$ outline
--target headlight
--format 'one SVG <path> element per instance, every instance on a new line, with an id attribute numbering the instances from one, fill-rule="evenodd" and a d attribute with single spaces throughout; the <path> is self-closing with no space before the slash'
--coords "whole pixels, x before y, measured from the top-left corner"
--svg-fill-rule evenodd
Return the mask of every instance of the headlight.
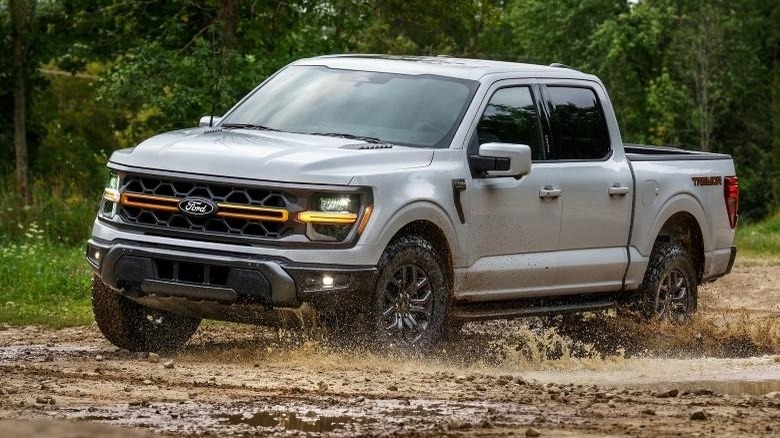
<path id="1" fill-rule="evenodd" d="M 306 224 L 306 234 L 309 239 L 317 241 L 340 241 L 345 239 L 351 230 L 358 221 L 358 217 L 361 212 L 361 197 L 357 194 L 327 193 L 321 193 L 310 196 L 309 210 L 298 213 L 298 220 Z M 359 225 L 359 232 L 364 227 L 371 210 L 370 206 L 362 211 L 363 216 Z"/>
<path id="2" fill-rule="evenodd" d="M 120 191 L 119 193 L 120 180 L 119 176 L 115 171 L 110 171 L 109 179 L 103 193 L 103 200 L 100 212 L 102 216 L 108 219 L 112 219 L 116 213 L 117 205 L 120 200 Z"/>

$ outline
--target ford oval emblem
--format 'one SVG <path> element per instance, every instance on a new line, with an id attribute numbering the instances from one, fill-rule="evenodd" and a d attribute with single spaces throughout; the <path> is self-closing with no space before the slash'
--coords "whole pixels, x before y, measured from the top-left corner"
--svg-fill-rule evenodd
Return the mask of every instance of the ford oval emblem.
<path id="1" fill-rule="evenodd" d="M 213 202 L 207 199 L 201 198 L 184 198 L 179 202 L 178 207 L 180 211 L 186 215 L 193 217 L 210 217 L 217 213 L 217 205 Z"/>

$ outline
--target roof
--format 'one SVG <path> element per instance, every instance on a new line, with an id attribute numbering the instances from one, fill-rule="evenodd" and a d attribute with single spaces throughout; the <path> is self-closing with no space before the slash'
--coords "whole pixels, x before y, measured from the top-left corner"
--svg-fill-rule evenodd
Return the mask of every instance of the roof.
<path id="1" fill-rule="evenodd" d="M 408 56 L 360 54 L 362 55 L 330 55 L 304 59 L 295 62 L 294 65 L 322 65 L 332 68 L 388 72 L 403 74 L 428 74 L 453 77 L 474 80 L 479 80 L 486 75 L 495 74 L 515 73 L 520 77 L 547 77 L 581 79 L 595 79 L 593 75 L 586 74 L 573 69 L 532 64 L 476 59 L 459 58 L 444 56 Z"/>

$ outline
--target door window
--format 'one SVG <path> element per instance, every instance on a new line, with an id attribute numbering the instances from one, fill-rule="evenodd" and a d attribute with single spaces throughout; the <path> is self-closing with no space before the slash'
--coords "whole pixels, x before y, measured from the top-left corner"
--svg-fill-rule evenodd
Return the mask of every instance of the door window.
<path id="1" fill-rule="evenodd" d="M 477 129 L 477 141 L 473 143 L 473 149 L 479 144 L 496 142 L 528 145 L 532 151 L 532 160 L 543 160 L 542 153 L 539 119 L 530 88 L 526 86 L 513 87 L 501 88 L 494 93 L 485 109 Z M 478 153 L 475 149 L 471 153 Z"/>
<path id="2" fill-rule="evenodd" d="M 549 99 L 550 111 L 550 124 L 552 137 L 550 141 L 547 160 L 569 160 L 573 159 L 588 160 L 596 160 L 606 158 L 610 151 L 610 144 L 606 122 L 602 108 L 596 95 L 592 89 L 579 87 L 550 86 L 546 88 Z"/>

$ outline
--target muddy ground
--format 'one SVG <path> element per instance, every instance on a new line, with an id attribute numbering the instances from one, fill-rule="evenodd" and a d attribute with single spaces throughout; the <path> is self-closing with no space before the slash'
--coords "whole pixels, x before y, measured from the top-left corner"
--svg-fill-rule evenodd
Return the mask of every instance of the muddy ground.
<path id="1" fill-rule="evenodd" d="M 95 327 L 49 330 L 36 327 L 0 327 L 0 437 L 147 436 L 152 433 L 175 436 L 310 435 L 324 434 L 402 436 L 770 436 L 780 435 L 780 262 L 741 259 L 731 276 L 701 288 L 700 313 L 689 326 L 643 325 L 611 314 L 587 316 L 576 323 L 556 328 L 538 319 L 467 324 L 459 340 L 448 342 L 424 357 L 390 353 L 329 341 L 320 335 L 228 324 L 204 324 L 182 352 L 162 358 L 118 350 L 103 339 Z"/>

